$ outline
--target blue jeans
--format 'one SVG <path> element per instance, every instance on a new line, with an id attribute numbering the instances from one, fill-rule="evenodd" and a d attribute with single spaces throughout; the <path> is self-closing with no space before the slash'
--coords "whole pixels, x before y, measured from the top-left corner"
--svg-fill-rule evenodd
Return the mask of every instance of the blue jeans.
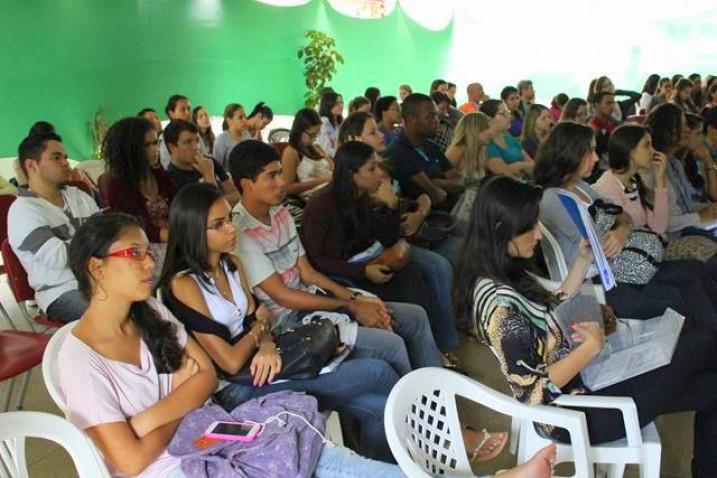
<path id="1" fill-rule="evenodd" d="M 78 290 L 73 290 L 64 293 L 52 302 L 47 308 L 46 313 L 51 317 L 66 323 L 79 319 L 87 309 L 89 304 L 82 293 Z"/>
<path id="2" fill-rule="evenodd" d="M 405 476 L 396 465 L 369 459 L 359 455 L 344 447 L 327 445 L 323 449 L 316 467 L 314 474 L 314 478 L 360 478 L 364 477 L 379 478 L 402 478 Z"/>
<path id="3" fill-rule="evenodd" d="M 458 236 L 450 235 L 438 244 L 433 250 L 436 253 L 447 259 L 456 271 L 460 265 L 460 253 L 464 242 L 464 238 Z"/>
<path id="4" fill-rule="evenodd" d="M 350 357 L 331 373 L 324 374 L 312 379 L 302 380 L 290 380 L 285 382 L 257 387 L 247 385 L 229 384 L 214 395 L 214 399 L 223 407 L 229 411 L 247 400 L 283 390 L 303 391 L 316 397 L 322 409 L 332 409 L 345 416 L 354 418 L 360 422 L 360 435 L 359 439 L 362 453 L 371 458 L 390 460 L 391 456 L 388 444 L 385 436 L 383 419 L 385 406 L 389 393 L 399 378 L 393 368 L 385 361 L 372 358 L 356 358 Z"/>
<path id="5" fill-rule="evenodd" d="M 427 315 L 423 308 L 414 304 L 391 302 L 386 304 L 393 312 L 393 317 L 395 324 L 394 334 L 378 328 L 359 327 L 354 351 L 351 357 L 362 358 L 377 358 L 390 363 L 398 374 L 402 376 L 417 368 L 426 367 L 441 367 L 440 353 L 433 338 Z"/>
<path id="6" fill-rule="evenodd" d="M 454 270 L 449 260 L 436 252 L 418 247 L 412 246 L 411 250 L 412 260 L 418 267 L 424 280 L 434 293 L 432 298 L 437 306 L 432 308 L 431 326 L 437 345 L 444 351 L 450 351 L 459 347 L 459 339 L 454 318 L 454 310 L 452 297 L 453 291 L 453 276 Z M 454 244 L 461 242 L 456 238 L 451 236 L 441 244 L 450 242 Z"/>

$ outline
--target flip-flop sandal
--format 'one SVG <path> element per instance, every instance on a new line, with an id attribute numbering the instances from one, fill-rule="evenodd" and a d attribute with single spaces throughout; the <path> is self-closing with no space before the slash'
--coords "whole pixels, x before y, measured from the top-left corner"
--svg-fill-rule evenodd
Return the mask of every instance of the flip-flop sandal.
<path id="1" fill-rule="evenodd" d="M 479 444 L 474 449 L 469 460 L 472 463 L 478 463 L 490 461 L 499 455 L 504 448 L 508 440 L 508 433 L 506 432 L 491 433 L 484 429 L 482 429 L 483 438 Z M 501 435 L 502 436 L 497 445 L 489 452 L 481 456 L 479 454 L 493 437 L 497 437 Z M 468 426 L 465 428 L 472 431 L 476 431 Z"/>

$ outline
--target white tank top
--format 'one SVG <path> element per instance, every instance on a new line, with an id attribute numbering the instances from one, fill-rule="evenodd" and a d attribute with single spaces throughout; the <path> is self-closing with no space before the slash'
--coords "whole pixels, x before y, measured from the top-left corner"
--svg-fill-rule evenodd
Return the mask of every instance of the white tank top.
<path id="1" fill-rule="evenodd" d="M 204 298 L 206 304 L 213 320 L 227 327 L 232 338 L 240 334 L 244 329 L 244 322 L 248 308 L 248 301 L 245 293 L 242 287 L 238 271 L 230 271 L 228 264 L 223 260 L 223 267 L 235 302 L 228 301 L 221 293 L 216 286 L 213 279 L 210 278 L 210 283 L 206 284 L 194 274 L 187 274 L 195 280 Z"/>

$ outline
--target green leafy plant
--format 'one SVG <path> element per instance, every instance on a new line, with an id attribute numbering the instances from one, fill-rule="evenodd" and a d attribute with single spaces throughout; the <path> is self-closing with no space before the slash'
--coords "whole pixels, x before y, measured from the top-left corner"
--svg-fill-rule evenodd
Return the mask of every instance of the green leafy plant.
<path id="1" fill-rule="evenodd" d="M 92 142 L 93 150 L 91 159 L 101 160 L 102 158 L 101 151 L 102 145 L 107 129 L 104 112 L 102 109 L 98 109 L 95 113 L 92 120 L 87 123 L 88 131 Z"/>
<path id="2" fill-rule="evenodd" d="M 334 39 L 326 33 L 314 30 L 310 30 L 305 33 L 305 37 L 309 40 L 307 45 L 298 50 L 298 58 L 303 59 L 304 65 L 304 73 L 307 90 L 304 95 L 306 107 L 315 107 L 318 103 L 320 96 L 320 91 L 330 82 L 337 70 L 337 64 L 344 64 L 343 56 L 336 49 L 336 43 Z"/>

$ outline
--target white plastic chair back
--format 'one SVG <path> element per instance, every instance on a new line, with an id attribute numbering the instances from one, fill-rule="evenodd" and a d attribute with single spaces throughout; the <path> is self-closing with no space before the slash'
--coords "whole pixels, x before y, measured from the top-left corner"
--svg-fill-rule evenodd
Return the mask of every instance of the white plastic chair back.
<path id="1" fill-rule="evenodd" d="M 393 454 L 402 471 L 411 478 L 441 475 L 474 477 L 466 453 L 456 407 L 456 396 L 461 396 L 506 415 L 526 420 L 552 424 L 564 428 L 569 431 L 574 448 L 574 461 L 578 476 L 589 478 L 594 477 L 587 456 L 587 430 L 584 413 L 545 406 L 529 406 L 460 374 L 439 368 L 429 367 L 416 370 L 401 378 L 390 393 L 387 403 L 384 420 L 387 438 Z"/>
<path id="2" fill-rule="evenodd" d="M 567 277 L 568 269 L 564 255 L 556 238 L 542 222 L 538 222 L 543 237 L 540 243 L 541 248 L 549 273 L 551 280 L 561 283 Z"/>
<path id="3" fill-rule="evenodd" d="M 95 185 L 98 183 L 99 176 L 101 176 L 105 171 L 105 163 L 100 160 L 85 160 L 87 161 L 82 161 L 77 164 L 77 169 L 81 170 L 87 174 Z"/>
<path id="4" fill-rule="evenodd" d="M 27 478 L 28 474 L 25 456 L 25 437 L 35 437 L 53 441 L 62 446 L 69 453 L 80 478 L 109 478 L 110 475 L 105 465 L 95 452 L 92 444 L 87 436 L 68 421 L 55 415 L 39 412 L 25 412 L 11 412 L 0 414 L 0 475 L 16 478 Z"/>
<path id="5" fill-rule="evenodd" d="M 42 372 L 45 385 L 51 398 L 64 414 L 66 411 L 66 401 L 58 382 L 58 369 L 59 365 L 58 355 L 60 348 L 66 337 L 74 328 L 77 324 L 76 320 L 58 329 L 49 341 L 43 356 L 42 367 Z"/>

